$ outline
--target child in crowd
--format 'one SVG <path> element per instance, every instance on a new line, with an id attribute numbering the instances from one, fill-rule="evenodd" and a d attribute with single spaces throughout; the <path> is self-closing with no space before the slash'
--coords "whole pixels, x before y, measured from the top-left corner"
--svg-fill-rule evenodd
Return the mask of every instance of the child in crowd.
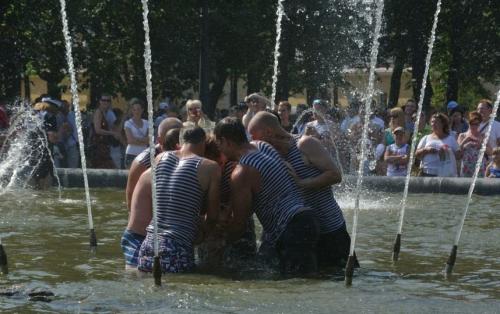
<path id="1" fill-rule="evenodd" d="M 407 176 L 407 166 L 408 160 L 409 146 L 406 139 L 404 127 L 399 126 L 394 129 L 393 132 L 395 143 L 388 146 L 385 152 L 384 158 L 387 164 L 387 176 Z"/>
<path id="2" fill-rule="evenodd" d="M 500 147 L 495 147 L 497 148 L 493 149 L 492 156 L 492 160 L 487 167 L 485 173 L 485 177 L 494 178 L 500 178 Z"/>

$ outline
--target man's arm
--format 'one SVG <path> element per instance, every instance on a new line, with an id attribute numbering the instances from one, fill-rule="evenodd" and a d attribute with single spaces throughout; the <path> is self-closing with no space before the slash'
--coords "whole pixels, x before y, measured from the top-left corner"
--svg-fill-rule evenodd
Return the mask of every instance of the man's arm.
<path id="1" fill-rule="evenodd" d="M 227 229 L 227 239 L 229 242 L 233 242 L 241 238 L 246 229 L 246 225 L 248 218 L 252 213 L 253 192 L 260 186 L 260 175 L 256 169 L 250 167 L 237 165 L 231 176 L 231 207 L 233 215 L 228 224 Z"/>
<path id="2" fill-rule="evenodd" d="M 134 160 L 130 168 L 127 181 L 126 192 L 126 197 L 127 207 L 130 212 L 130 208 L 132 197 L 133 192 L 136 185 L 140 177 L 147 169 L 144 165 L 140 164 L 138 161 Z"/>
<path id="3" fill-rule="evenodd" d="M 307 189 L 324 187 L 339 183 L 342 181 L 342 176 L 339 168 L 332 159 L 330 155 L 318 139 L 308 136 L 303 136 L 298 143 L 298 149 L 302 154 L 305 161 L 311 165 L 319 169 L 322 173 L 318 177 L 302 179 L 298 181 L 298 185 L 303 188 L 307 188 Z"/>

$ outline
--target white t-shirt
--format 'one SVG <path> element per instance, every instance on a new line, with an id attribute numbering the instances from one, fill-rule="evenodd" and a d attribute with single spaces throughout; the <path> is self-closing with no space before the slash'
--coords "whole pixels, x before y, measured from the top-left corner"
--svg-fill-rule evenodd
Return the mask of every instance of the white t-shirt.
<path id="1" fill-rule="evenodd" d="M 494 148 L 498 146 L 497 144 L 497 140 L 500 140 L 500 122 L 494 120 L 493 122 L 491 131 L 490 136 L 488 142 L 490 144 L 491 148 Z M 481 123 L 478 130 L 482 130 L 481 134 L 486 134 L 486 133 L 488 126 L 484 127 L 486 123 L 482 122 Z"/>
<path id="2" fill-rule="evenodd" d="M 360 123 L 361 120 L 360 119 L 359 115 L 355 115 L 357 116 L 351 117 L 347 116 L 342 122 L 340 128 L 343 133 L 346 133 L 353 124 Z"/>
<path id="3" fill-rule="evenodd" d="M 391 162 L 390 164 L 388 161 L 387 166 L 387 176 L 406 176 L 407 174 L 407 164 L 396 164 Z M 407 144 L 403 144 L 402 146 L 398 146 L 395 142 L 387 147 L 387 150 L 390 152 L 391 156 L 401 156 L 408 155 L 409 151 L 409 145 Z"/>
<path id="4" fill-rule="evenodd" d="M 124 129 L 129 129 L 134 137 L 137 138 L 142 138 L 148 135 L 148 121 L 143 119 L 142 120 L 142 127 L 140 128 L 134 123 L 132 119 L 128 119 L 124 124 Z M 147 145 L 134 145 L 128 144 L 126 150 L 126 154 L 133 155 L 137 155 L 141 153 L 146 147 L 147 149 Z"/>
<path id="5" fill-rule="evenodd" d="M 446 138 L 442 139 L 435 138 L 431 135 L 427 135 L 422 138 L 419 143 L 417 149 L 427 147 L 431 147 L 439 150 L 442 146 L 447 145 L 449 149 L 441 160 L 439 153 L 425 154 L 422 160 L 420 167 L 424 173 L 441 176 L 452 177 L 457 177 L 457 171 L 455 153 L 458 149 L 458 144 L 454 136 L 450 134 Z"/>

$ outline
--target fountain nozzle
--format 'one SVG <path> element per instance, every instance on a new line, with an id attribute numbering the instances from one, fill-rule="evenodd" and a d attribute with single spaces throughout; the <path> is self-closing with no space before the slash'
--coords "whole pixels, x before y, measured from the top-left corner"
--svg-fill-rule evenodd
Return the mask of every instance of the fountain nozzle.
<path id="1" fill-rule="evenodd" d="M 158 256 L 154 256 L 153 269 L 153 274 L 156 286 L 161 286 L 161 278 L 162 274 L 160 262 L 160 257 Z"/>
<path id="2" fill-rule="evenodd" d="M 0 244 L 0 273 L 5 275 L 8 274 L 8 268 L 7 255 L 4 249 L 2 244 Z"/>
<path id="3" fill-rule="evenodd" d="M 457 253 L 457 249 L 458 249 L 457 245 L 454 245 L 452 248 L 450 255 L 446 264 L 445 273 L 447 275 L 451 275 L 453 268 L 455 264 Z"/>
<path id="4" fill-rule="evenodd" d="M 354 269 L 356 261 L 356 259 L 355 255 L 350 255 L 348 258 L 345 271 L 345 283 L 346 287 L 350 287 L 352 285 L 352 281 Z"/>
<path id="5" fill-rule="evenodd" d="M 398 261 L 399 257 L 400 250 L 401 244 L 401 235 L 402 234 L 398 233 L 395 239 L 393 249 L 392 260 L 395 261 L 393 262 Z"/>
<path id="6" fill-rule="evenodd" d="M 97 246 L 97 240 L 95 231 L 92 227 L 92 229 L 90 229 L 90 247 L 92 248 L 96 248 Z"/>

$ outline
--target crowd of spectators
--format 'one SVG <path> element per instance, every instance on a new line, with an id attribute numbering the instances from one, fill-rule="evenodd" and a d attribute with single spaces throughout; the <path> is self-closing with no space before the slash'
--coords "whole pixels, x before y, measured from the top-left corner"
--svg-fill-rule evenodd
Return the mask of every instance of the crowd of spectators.
<path id="1" fill-rule="evenodd" d="M 493 106 L 491 100 L 480 99 L 476 107 L 468 112 L 455 101 L 450 101 L 443 112 L 422 112 L 419 126 L 415 126 L 417 111 L 417 103 L 410 98 L 402 107 L 383 109 L 374 102 L 371 106 L 376 109 L 370 116 L 367 153 L 362 163 L 365 175 L 406 176 L 412 135 L 417 131 L 415 159 L 412 169 L 414 175 L 427 176 L 453 176 L 472 177 Z M 346 108 L 330 104 L 324 100 L 316 99 L 309 105 L 303 104 L 296 106 L 294 111 L 288 100 L 280 101 L 274 108 L 267 98 L 257 92 L 246 97 L 243 101 L 229 109 L 216 110 L 214 121 L 229 116 L 237 117 L 246 126 L 257 112 L 265 110 L 273 112 L 280 119 L 283 129 L 293 134 L 315 136 L 321 141 L 346 173 L 355 173 L 359 167 L 363 114 L 363 107 L 360 101 L 352 100 Z M 146 118 L 144 102 L 136 98 L 130 99 L 126 112 L 112 106 L 113 97 L 105 92 L 99 99 L 95 110 L 82 113 L 82 122 L 85 150 L 90 167 L 109 169 L 128 169 L 135 157 L 148 147 L 149 122 Z M 44 121 L 45 129 L 56 167 L 76 168 L 80 166 L 79 143 L 76 128 L 75 115 L 68 102 L 41 96 L 34 104 L 34 109 Z M 154 122 L 155 133 L 160 123 L 167 117 L 181 118 L 185 127 L 199 126 L 210 132 L 216 124 L 203 112 L 201 100 L 188 100 L 179 106 L 167 98 L 159 103 Z M 494 121 L 491 127 L 491 133 L 481 165 L 479 176 L 500 177 L 500 122 Z M 4 102 L 0 106 L 0 131 L 9 128 L 9 116 Z"/>

